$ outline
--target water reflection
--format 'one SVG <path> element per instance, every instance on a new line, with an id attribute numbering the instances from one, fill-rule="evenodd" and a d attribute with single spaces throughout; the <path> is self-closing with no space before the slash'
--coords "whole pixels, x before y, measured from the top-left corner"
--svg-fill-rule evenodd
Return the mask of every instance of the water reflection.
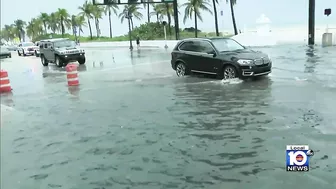
<path id="1" fill-rule="evenodd" d="M 133 65 L 135 65 L 135 61 L 134 52 L 132 51 L 130 51 L 130 57 L 132 66 Z"/>
<path id="2" fill-rule="evenodd" d="M 13 94 L 12 92 L 8 92 L 6 93 L 2 93 L 0 94 L 1 104 L 3 104 L 10 107 L 14 107 Z"/>
<path id="3" fill-rule="evenodd" d="M 77 69 L 79 72 L 83 72 L 87 71 L 87 67 L 84 63 L 83 65 L 79 65 L 77 68 Z M 102 65 L 102 63 L 99 64 Z"/>
<path id="4" fill-rule="evenodd" d="M 80 87 L 78 86 L 68 86 L 68 90 L 69 94 L 70 94 L 74 97 L 78 98 L 79 97 Z"/>
<path id="5" fill-rule="evenodd" d="M 304 63 L 305 68 L 304 72 L 307 73 L 314 73 L 318 62 L 319 62 L 320 58 L 320 57 L 316 55 L 317 51 L 316 47 L 315 47 L 311 45 L 312 46 L 307 46 L 306 51 L 306 55 L 307 57 L 305 65 Z"/>

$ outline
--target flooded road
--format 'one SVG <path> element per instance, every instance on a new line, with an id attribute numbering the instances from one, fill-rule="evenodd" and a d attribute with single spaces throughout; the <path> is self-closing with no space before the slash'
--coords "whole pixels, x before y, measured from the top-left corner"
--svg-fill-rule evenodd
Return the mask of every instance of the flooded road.
<path id="1" fill-rule="evenodd" d="M 67 87 L 65 68 L 58 68 L 52 64 L 47 67 L 42 66 L 39 59 L 35 57 L 19 57 L 14 53 L 11 59 L 1 60 L 1 68 L 8 72 L 13 90 L 10 94 L 1 94 L 1 189 L 35 189 L 40 188 L 83 189 L 271 189 L 293 188 L 298 186 L 308 189 L 335 189 L 336 154 L 333 150 L 336 144 L 336 48 L 310 48 L 303 46 L 279 46 L 259 49 L 271 55 L 274 66 L 271 76 L 251 81 L 230 80 L 225 82 L 207 77 L 193 76 L 178 79 L 170 64 L 170 51 L 158 49 L 147 49 L 135 50 L 131 53 L 125 49 L 92 48 L 87 50 L 87 62 L 85 66 L 78 66 L 80 87 Z M 306 144 L 316 152 L 310 163 L 310 171 L 305 173 L 290 173 L 285 170 L 286 156 L 285 149 L 288 144 Z"/>

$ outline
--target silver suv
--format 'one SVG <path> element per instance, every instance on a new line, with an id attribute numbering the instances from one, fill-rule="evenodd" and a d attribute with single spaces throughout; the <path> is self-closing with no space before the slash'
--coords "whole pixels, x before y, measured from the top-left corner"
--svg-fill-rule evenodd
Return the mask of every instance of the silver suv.
<path id="1" fill-rule="evenodd" d="M 85 51 L 79 48 L 74 41 L 72 41 L 66 38 L 57 38 L 59 39 L 54 39 L 42 40 L 39 42 L 40 48 L 40 54 L 41 62 L 43 66 L 48 66 L 49 63 L 54 63 L 59 67 L 61 67 L 65 66 L 70 62 L 78 61 L 80 65 L 81 64 L 85 64 L 86 59 L 85 58 Z"/>

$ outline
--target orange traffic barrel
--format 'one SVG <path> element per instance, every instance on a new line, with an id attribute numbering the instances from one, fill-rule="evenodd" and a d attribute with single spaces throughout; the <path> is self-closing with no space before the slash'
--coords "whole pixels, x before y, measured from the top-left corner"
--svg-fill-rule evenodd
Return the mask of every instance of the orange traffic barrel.
<path id="1" fill-rule="evenodd" d="M 79 85 L 78 74 L 77 65 L 72 64 L 68 64 L 66 67 L 67 76 L 68 86 L 77 86 Z"/>
<path id="2" fill-rule="evenodd" d="M 0 73 L 0 92 L 10 92 L 12 89 L 10 85 L 10 82 L 8 76 L 8 72 L 4 70 L 1 70 Z"/>

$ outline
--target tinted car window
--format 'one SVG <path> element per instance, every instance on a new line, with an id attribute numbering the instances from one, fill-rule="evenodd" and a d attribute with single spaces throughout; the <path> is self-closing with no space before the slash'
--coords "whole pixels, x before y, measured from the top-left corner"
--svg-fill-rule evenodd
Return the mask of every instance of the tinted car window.
<path id="1" fill-rule="evenodd" d="M 224 39 L 213 39 L 212 41 L 213 45 L 217 48 L 217 50 L 221 52 L 230 51 L 240 50 L 244 49 L 244 47 L 234 40 L 230 39 L 226 39 L 222 38 Z"/>
<path id="2" fill-rule="evenodd" d="M 189 51 L 195 51 L 194 42 L 190 41 L 186 42 L 184 42 L 179 48 L 180 50 Z"/>
<path id="3" fill-rule="evenodd" d="M 210 43 L 206 41 L 198 41 L 197 44 L 198 42 L 197 47 L 197 52 L 208 53 L 212 53 L 214 50 Z"/>

